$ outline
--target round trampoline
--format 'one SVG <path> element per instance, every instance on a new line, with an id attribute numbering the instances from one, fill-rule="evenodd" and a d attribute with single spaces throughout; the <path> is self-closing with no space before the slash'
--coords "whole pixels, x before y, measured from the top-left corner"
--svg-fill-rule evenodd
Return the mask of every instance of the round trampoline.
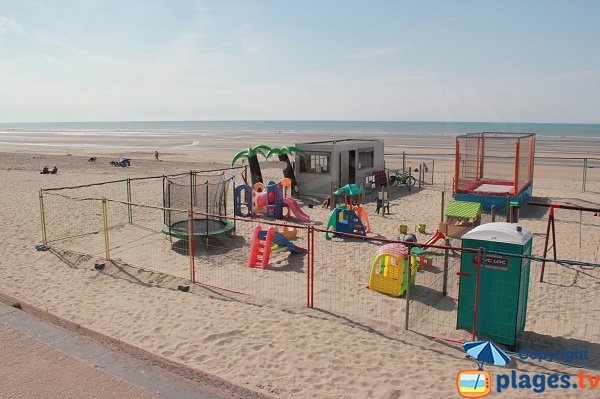
<path id="1" fill-rule="evenodd" d="M 227 218 L 227 195 L 229 185 L 233 178 L 225 179 L 224 173 L 202 175 L 192 171 L 188 174 L 177 177 L 171 177 L 163 179 L 163 201 L 165 209 L 162 233 L 182 240 L 195 239 L 227 236 L 235 233 L 235 225 L 233 221 Z M 190 235 L 190 220 L 186 209 L 193 210 L 193 231 Z"/>
<path id="2" fill-rule="evenodd" d="M 207 218 L 202 218 L 194 219 L 193 234 L 193 238 L 196 239 L 211 237 L 218 237 L 227 236 L 233 234 L 235 227 L 233 221 L 228 219 Z M 183 220 L 174 223 L 170 226 L 166 224 L 163 227 L 162 232 L 167 235 L 180 239 L 186 240 L 190 238 L 189 224 L 189 220 Z"/>

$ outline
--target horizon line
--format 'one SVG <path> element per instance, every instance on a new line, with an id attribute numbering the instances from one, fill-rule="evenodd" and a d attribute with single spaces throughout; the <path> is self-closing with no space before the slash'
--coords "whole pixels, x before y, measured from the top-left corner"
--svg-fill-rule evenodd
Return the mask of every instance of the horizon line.
<path id="1" fill-rule="evenodd" d="M 380 122 L 389 123 L 444 123 L 449 124 L 453 123 L 474 124 L 502 124 L 521 125 L 528 124 L 565 125 L 600 125 L 600 122 L 525 122 L 479 121 L 466 121 L 454 120 L 450 121 L 430 120 L 389 120 L 385 119 L 381 120 L 345 119 L 250 119 L 207 119 L 205 120 L 183 119 L 181 120 L 89 120 L 67 121 L 50 121 L 6 122 L 0 122 L 0 125 L 33 124 L 90 123 L 141 123 L 164 122 L 176 123 L 201 122 L 295 122 L 351 122 L 358 123 L 362 122 L 369 123 L 376 123 Z"/>

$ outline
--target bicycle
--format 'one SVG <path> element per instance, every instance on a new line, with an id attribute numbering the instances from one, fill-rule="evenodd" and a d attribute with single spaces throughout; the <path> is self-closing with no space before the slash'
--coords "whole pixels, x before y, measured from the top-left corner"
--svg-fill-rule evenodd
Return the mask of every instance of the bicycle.
<path id="1" fill-rule="evenodd" d="M 390 174 L 389 181 L 389 186 L 398 186 L 402 184 L 408 187 L 412 187 L 416 185 L 416 178 L 408 173 L 402 172 L 398 170 L 392 170 L 394 174 Z"/>

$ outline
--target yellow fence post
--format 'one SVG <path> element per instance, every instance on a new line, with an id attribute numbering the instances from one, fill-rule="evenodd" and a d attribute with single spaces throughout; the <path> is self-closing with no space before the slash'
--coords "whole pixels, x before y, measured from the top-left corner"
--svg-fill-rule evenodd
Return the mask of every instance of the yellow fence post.
<path id="1" fill-rule="evenodd" d="M 110 245 L 109 241 L 108 224 L 108 218 L 107 203 L 106 198 L 103 198 L 102 201 L 103 218 L 104 226 L 105 249 L 105 256 L 107 260 L 110 260 Z"/>
<path id="2" fill-rule="evenodd" d="M 127 193 L 126 193 L 128 205 L 128 220 L 129 224 L 132 224 L 132 207 L 131 203 L 132 198 L 131 191 L 130 179 L 128 178 L 126 181 L 126 188 Z"/>
<path id="3" fill-rule="evenodd" d="M 194 250 L 195 252 L 194 243 L 194 214 L 193 209 L 188 212 L 189 218 L 189 222 L 188 247 L 190 263 L 190 280 L 194 283 L 196 282 L 195 275 L 195 261 L 194 256 L 195 258 Z"/>
<path id="4" fill-rule="evenodd" d="M 46 223 L 45 218 L 45 212 L 43 196 L 43 192 L 41 189 L 39 193 L 40 214 L 41 228 L 42 238 L 42 242 L 44 246 L 47 246 Z"/>

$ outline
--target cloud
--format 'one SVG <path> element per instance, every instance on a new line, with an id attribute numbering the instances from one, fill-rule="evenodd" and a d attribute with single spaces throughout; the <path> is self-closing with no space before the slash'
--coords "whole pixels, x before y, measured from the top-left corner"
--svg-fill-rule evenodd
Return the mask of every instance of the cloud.
<path id="1" fill-rule="evenodd" d="M 18 23 L 7 18 L 0 16 L 0 34 L 7 32 L 13 33 L 22 36 L 24 35 L 24 32 L 22 26 Z"/>
<path id="2" fill-rule="evenodd" d="M 346 59 L 360 59 L 373 58 L 383 56 L 390 54 L 395 53 L 407 48 L 406 46 L 398 44 L 392 45 L 387 45 L 369 49 L 356 53 L 347 56 Z"/>

